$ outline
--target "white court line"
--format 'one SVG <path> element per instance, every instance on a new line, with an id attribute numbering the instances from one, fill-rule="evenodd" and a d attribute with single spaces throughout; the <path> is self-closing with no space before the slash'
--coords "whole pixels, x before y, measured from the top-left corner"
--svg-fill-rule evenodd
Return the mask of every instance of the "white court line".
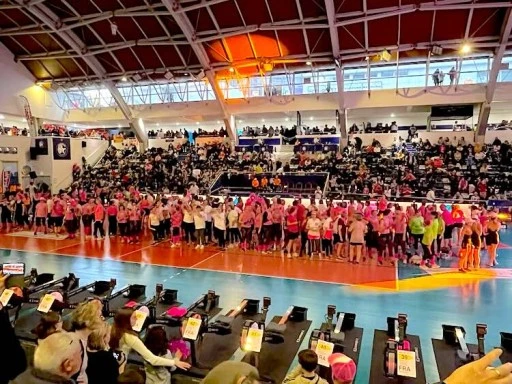
<path id="1" fill-rule="evenodd" d="M 155 244 L 151 244 L 147 246 L 143 247 L 133 251 L 128 252 L 124 254 L 122 254 L 117 258 L 122 258 L 126 256 L 143 250 L 155 247 L 160 244 L 163 244 L 170 241 L 171 240 L 164 240 L 166 241 L 159 242 Z"/>
<path id="2" fill-rule="evenodd" d="M 191 269 L 195 269 L 195 267 L 204 262 L 218 255 L 223 253 L 223 251 L 218 251 L 220 252 L 215 253 L 212 255 L 208 257 L 189 267 L 187 267 L 185 268 Z"/>

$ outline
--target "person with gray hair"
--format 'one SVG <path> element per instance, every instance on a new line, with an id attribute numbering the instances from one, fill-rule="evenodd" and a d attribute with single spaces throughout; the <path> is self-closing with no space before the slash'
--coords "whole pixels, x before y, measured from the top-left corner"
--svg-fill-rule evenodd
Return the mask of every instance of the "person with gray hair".
<path id="1" fill-rule="evenodd" d="M 259 374 L 257 369 L 253 366 L 247 363 L 239 361 L 225 361 L 213 368 L 201 382 L 201 384 L 259 384 Z"/>
<path id="2" fill-rule="evenodd" d="M 75 382 L 72 378 L 80 371 L 83 359 L 83 350 L 79 338 L 73 333 L 59 332 L 51 335 L 41 341 L 35 351 L 34 358 L 34 366 L 23 373 L 9 384 L 74 384 Z"/>

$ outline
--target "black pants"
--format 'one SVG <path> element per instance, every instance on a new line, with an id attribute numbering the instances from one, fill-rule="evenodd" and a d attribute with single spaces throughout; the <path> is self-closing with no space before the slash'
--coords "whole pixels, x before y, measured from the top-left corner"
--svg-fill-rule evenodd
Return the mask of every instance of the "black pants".
<path id="1" fill-rule="evenodd" d="M 191 242 L 195 241 L 195 237 L 194 234 L 195 230 L 195 226 L 194 223 L 187 223 L 185 222 L 183 223 L 185 235 L 185 241 L 187 242 Z"/>
<path id="2" fill-rule="evenodd" d="M 213 234 L 212 231 L 212 222 L 210 221 L 206 221 L 205 224 L 205 236 L 208 242 L 212 241 Z"/>
<path id="3" fill-rule="evenodd" d="M 430 248 L 431 247 L 422 243 L 423 253 L 422 259 L 425 261 L 428 260 L 430 260 L 432 256 Z"/>
<path id="4" fill-rule="evenodd" d="M 152 231 L 153 239 L 154 241 L 158 241 L 159 237 L 160 229 L 160 225 L 151 225 L 150 227 L 151 233 Z"/>
<path id="5" fill-rule="evenodd" d="M 240 232 L 238 228 L 229 228 L 228 231 L 228 236 L 230 244 L 233 244 L 237 242 L 240 242 Z"/>
<path id="6" fill-rule="evenodd" d="M 324 253 L 328 256 L 332 255 L 333 250 L 332 241 L 331 239 L 322 239 L 322 248 Z"/>
<path id="7" fill-rule="evenodd" d="M 108 217 L 109 223 L 109 234 L 115 236 L 117 233 L 117 220 L 116 216 L 110 216 Z"/>
<path id="8" fill-rule="evenodd" d="M 103 226 L 103 221 L 95 221 L 94 223 L 93 236 L 97 238 L 97 234 L 98 230 L 100 234 L 100 237 L 104 237 L 105 235 L 104 229 Z"/>
<path id="9" fill-rule="evenodd" d="M 214 234 L 218 241 L 218 243 L 219 247 L 224 248 L 225 248 L 226 243 L 225 234 L 225 230 L 218 229 L 217 227 L 214 227 Z"/>
<path id="10" fill-rule="evenodd" d="M 419 248 L 419 244 L 423 237 L 423 235 L 421 234 L 412 234 L 413 239 L 414 243 L 414 249 L 417 251 Z"/>

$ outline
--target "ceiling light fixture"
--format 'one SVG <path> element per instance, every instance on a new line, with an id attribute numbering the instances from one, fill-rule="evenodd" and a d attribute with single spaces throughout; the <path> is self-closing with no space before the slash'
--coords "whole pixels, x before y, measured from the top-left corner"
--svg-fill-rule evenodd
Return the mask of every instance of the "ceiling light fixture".
<path id="1" fill-rule="evenodd" d="M 126 76 L 123 76 L 121 80 L 124 82 L 128 82 L 126 81 L 128 80 Z"/>
<path id="2" fill-rule="evenodd" d="M 229 72 L 232 73 L 236 72 L 235 71 L 235 68 L 231 67 L 230 69 L 229 67 Z"/>
<path id="3" fill-rule="evenodd" d="M 460 50 L 460 51 L 462 54 L 466 54 L 470 53 L 472 49 L 470 44 L 466 43 L 464 44 L 463 44 Z"/>
<path id="4" fill-rule="evenodd" d="M 288 117 L 284 120 L 288 122 L 290 119 Z"/>
<path id="5" fill-rule="evenodd" d="M 2 114 L 0 114 L 0 120 L 6 119 L 4 118 L 6 117 Z"/>
<path id="6" fill-rule="evenodd" d="M 312 62 L 311 61 L 307 61 L 306 64 L 307 66 L 311 66 L 312 64 Z"/>
<path id="7" fill-rule="evenodd" d="M 172 73 L 173 72 L 167 71 L 164 75 L 164 76 L 167 80 L 171 80 L 175 77 L 174 76 Z"/>
<path id="8" fill-rule="evenodd" d="M 395 117 L 395 115 L 396 114 L 392 113 L 391 112 L 390 117 L 394 118 L 392 117 Z"/>
<path id="9" fill-rule="evenodd" d="M 314 119 L 314 117 L 310 117 L 310 119 L 308 120 L 313 121 Z"/>
<path id="10" fill-rule="evenodd" d="M 141 75 L 137 73 L 138 74 L 136 74 L 132 77 L 134 81 L 138 82 L 139 81 L 143 78 L 142 77 Z"/>
<path id="11" fill-rule="evenodd" d="M 111 32 L 113 36 L 117 35 L 118 29 L 117 23 L 113 22 L 111 24 Z"/>

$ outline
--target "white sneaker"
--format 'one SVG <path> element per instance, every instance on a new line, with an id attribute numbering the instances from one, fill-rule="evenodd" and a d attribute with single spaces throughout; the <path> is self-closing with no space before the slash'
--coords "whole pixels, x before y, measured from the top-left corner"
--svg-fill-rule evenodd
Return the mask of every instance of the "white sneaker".
<path id="1" fill-rule="evenodd" d="M 200 245 L 200 249 L 204 249 L 204 245 Z"/>
<path id="2" fill-rule="evenodd" d="M 195 249 L 199 249 L 200 247 L 200 246 L 198 243 L 195 247 Z"/>

